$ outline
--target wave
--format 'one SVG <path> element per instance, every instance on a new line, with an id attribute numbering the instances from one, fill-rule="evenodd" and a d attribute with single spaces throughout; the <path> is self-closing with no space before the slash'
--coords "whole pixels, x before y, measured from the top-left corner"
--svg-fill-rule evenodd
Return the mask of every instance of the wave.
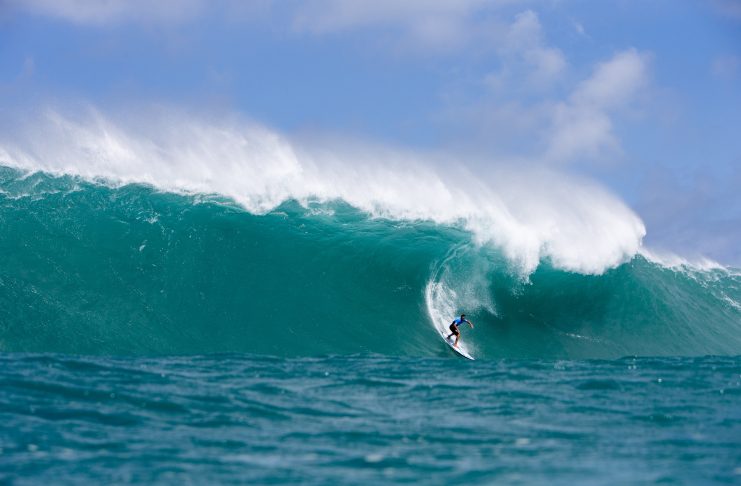
<path id="1" fill-rule="evenodd" d="M 300 203 L 341 201 L 371 216 L 400 221 L 424 221 L 461 228 L 472 234 L 478 245 L 495 245 L 522 275 L 530 274 L 545 258 L 558 268 L 581 273 L 599 274 L 630 260 L 639 250 L 646 230 L 641 220 L 624 203 L 592 181 L 543 169 L 489 167 L 472 173 L 459 160 L 451 161 L 401 150 L 335 143 L 329 151 L 316 141 L 295 142 L 265 128 L 233 116 L 211 120 L 165 109 L 114 121 L 92 109 L 76 118 L 49 111 L 0 139 L 0 164 L 30 172 L 41 171 L 57 175 L 71 175 L 115 185 L 138 183 L 181 194 L 216 194 L 234 201 L 252 214 L 267 214 L 291 199 Z"/>
<path id="2" fill-rule="evenodd" d="M 532 266 L 477 226 L 486 212 L 475 212 L 462 222 L 459 217 L 402 217 L 379 203 L 373 211 L 359 202 L 365 197 L 281 197 L 255 211 L 246 201 L 211 193 L 168 192 L 151 185 L 96 182 L 74 170 L 71 175 L 6 167 L 0 169 L 0 240 L 4 256 L 0 269 L 0 350 L 91 354 L 171 354 L 244 352 L 284 356 L 363 353 L 423 356 L 449 354 L 433 327 L 446 325 L 459 312 L 467 312 L 477 328 L 463 330 L 462 342 L 479 358 L 520 357 L 609 358 L 627 355 L 676 355 L 739 354 L 741 344 L 741 275 L 721 267 L 664 266 L 638 251 L 631 253 L 618 245 L 612 249 L 620 258 L 569 263 L 583 251 L 578 241 L 568 252 L 558 235 L 537 252 L 538 263 Z M 543 214 L 526 222 L 545 220 Z"/>

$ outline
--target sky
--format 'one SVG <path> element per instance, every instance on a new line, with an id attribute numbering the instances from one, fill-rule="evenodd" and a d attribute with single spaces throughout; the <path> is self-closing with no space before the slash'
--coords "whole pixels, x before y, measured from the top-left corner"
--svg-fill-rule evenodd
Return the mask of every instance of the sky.
<path id="1" fill-rule="evenodd" d="M 236 113 L 292 137 L 360 141 L 424 153 L 442 153 L 482 173 L 497 164 L 544 166 L 593 178 L 618 195 L 646 222 L 648 246 L 693 257 L 703 256 L 741 267 L 741 0 L 618 0 L 597 2 L 584 0 L 269 0 L 157 0 L 0 0 L 0 129 L 11 130 L 16 118 L 44 107 L 92 106 L 108 114 L 156 104 L 206 114 Z"/>

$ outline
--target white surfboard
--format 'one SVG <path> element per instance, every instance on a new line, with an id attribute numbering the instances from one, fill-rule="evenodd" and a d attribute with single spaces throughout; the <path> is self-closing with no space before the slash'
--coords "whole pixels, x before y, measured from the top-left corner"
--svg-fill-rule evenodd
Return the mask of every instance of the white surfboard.
<path id="1" fill-rule="evenodd" d="M 443 339 L 450 347 L 454 351 L 461 356 L 467 359 L 471 360 L 475 360 L 466 350 L 461 347 L 460 340 L 459 342 L 459 346 L 454 346 L 455 340 L 455 336 L 452 336 L 451 339 L 447 339 L 447 334 L 440 332 L 440 334 Z"/>

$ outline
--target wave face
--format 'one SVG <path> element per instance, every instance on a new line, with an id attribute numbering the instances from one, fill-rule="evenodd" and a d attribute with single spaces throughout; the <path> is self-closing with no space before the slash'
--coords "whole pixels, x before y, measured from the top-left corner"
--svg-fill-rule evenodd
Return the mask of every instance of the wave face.
<path id="1" fill-rule="evenodd" d="M 463 342 L 476 357 L 612 358 L 627 355 L 741 354 L 741 276 L 724 268 L 700 270 L 684 266 L 669 268 L 639 254 L 601 273 L 568 269 L 556 258 L 544 256 L 534 270 L 528 272 L 500 246 L 484 242 L 465 225 L 376 217 L 341 200 L 303 201 L 287 200 L 256 215 L 224 197 L 174 194 L 136 183 L 113 187 L 72 176 L 59 176 L 0 167 L 0 350 L 92 354 L 172 354 L 243 352 L 283 356 L 359 353 L 422 356 L 442 355 L 449 352 L 435 332 L 463 310 L 476 323 L 475 330 L 463 329 Z"/>

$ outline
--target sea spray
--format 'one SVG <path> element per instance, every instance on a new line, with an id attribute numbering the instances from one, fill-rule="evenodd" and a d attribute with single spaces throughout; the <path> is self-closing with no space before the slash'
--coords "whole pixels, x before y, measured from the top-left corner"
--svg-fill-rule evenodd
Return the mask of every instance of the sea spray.
<path id="1" fill-rule="evenodd" d="M 478 245 L 493 244 L 522 273 L 531 274 L 545 258 L 558 268 L 574 272 L 599 274 L 631 259 L 640 249 L 646 227 L 624 203 L 592 181 L 543 169 L 515 169 L 494 166 L 472 173 L 460 159 L 446 164 L 435 164 L 432 156 L 375 147 L 336 147 L 331 150 L 308 143 L 296 143 L 268 129 L 233 116 L 215 120 L 162 109 L 132 118 L 110 118 L 93 109 L 75 116 L 49 110 L 16 132 L 0 139 L 0 164 L 30 172 L 41 171 L 57 175 L 69 175 L 117 186 L 133 183 L 150 185 L 160 190 L 188 194 L 215 194 L 230 199 L 253 214 L 266 214 L 287 201 L 326 203 L 339 200 L 371 216 L 400 221 L 426 221 L 466 229 Z"/>
<path id="2" fill-rule="evenodd" d="M 738 354 L 741 347 L 741 284 L 739 274 L 719 267 L 707 270 L 665 267 L 640 255 L 600 274 L 572 272 L 546 257 L 528 274 L 496 244 L 477 242 L 477 235 L 458 225 L 375 217 L 341 200 L 305 202 L 288 200 L 266 213 L 252 214 L 234 201 L 218 196 L 176 194 L 137 184 L 112 187 L 79 178 L 5 168 L 0 171 L 0 243 L 4 249 L 0 275 L 0 344 L 3 350 L 100 354 L 163 354 L 245 352 L 279 356 L 297 356 L 369 352 L 400 356 L 442 356 L 449 352 L 434 329 L 465 311 L 477 326 L 464 332 L 463 341 L 480 358 L 519 357 L 550 358 L 611 358 L 629 355 L 675 355 Z"/>

